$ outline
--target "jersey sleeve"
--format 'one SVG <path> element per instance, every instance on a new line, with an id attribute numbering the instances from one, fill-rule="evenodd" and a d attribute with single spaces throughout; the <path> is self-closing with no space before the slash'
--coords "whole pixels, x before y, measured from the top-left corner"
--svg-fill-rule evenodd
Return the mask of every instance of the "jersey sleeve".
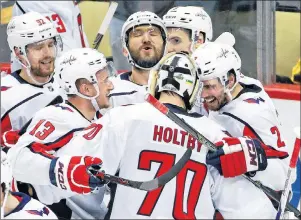
<path id="1" fill-rule="evenodd" d="M 53 152 L 63 146 L 71 140 L 75 132 L 84 128 L 79 128 L 73 129 L 71 123 L 64 117 L 65 115 L 55 114 L 58 112 L 52 110 L 57 107 L 51 106 L 39 111 L 33 118 L 26 131 L 19 139 L 16 145 L 10 149 L 8 153 L 13 170 L 13 174 L 16 180 L 33 184 L 47 185 L 51 185 L 49 177 L 49 170 L 50 162 L 54 157 Z M 45 147 L 41 148 L 32 143 L 43 143 Z M 52 112 L 52 115 L 49 113 Z"/>
<path id="2" fill-rule="evenodd" d="M 63 148 L 58 151 L 59 154 L 70 155 L 74 156 L 77 155 L 84 155 L 97 157 L 102 159 L 105 172 L 114 175 L 117 171 L 119 169 L 119 165 L 125 149 L 126 138 L 126 131 L 124 128 L 124 123 L 122 120 L 118 120 L 118 114 L 115 114 L 115 109 L 113 109 L 79 133 Z M 120 116 L 122 112 L 119 112 L 119 118 Z"/>

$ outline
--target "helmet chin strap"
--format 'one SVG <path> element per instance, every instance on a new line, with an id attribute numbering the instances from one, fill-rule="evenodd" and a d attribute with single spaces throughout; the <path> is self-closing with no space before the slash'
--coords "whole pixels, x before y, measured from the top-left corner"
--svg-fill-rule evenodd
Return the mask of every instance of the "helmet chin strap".
<path id="1" fill-rule="evenodd" d="M 26 69 L 26 72 L 30 79 L 37 85 L 41 86 L 48 83 L 52 78 L 54 73 L 52 73 L 49 77 L 49 79 L 45 82 L 41 83 L 34 79 L 34 78 L 31 73 L 31 69 L 30 71 L 31 66 L 26 56 L 25 55 L 25 59 L 28 65 L 23 64 L 18 58 L 17 60 L 20 64 L 22 66 Z"/>

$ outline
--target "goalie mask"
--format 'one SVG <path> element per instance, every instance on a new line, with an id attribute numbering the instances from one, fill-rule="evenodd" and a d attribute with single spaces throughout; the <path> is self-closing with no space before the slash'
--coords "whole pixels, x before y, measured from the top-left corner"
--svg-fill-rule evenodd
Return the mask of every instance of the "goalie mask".
<path id="1" fill-rule="evenodd" d="M 191 42 L 192 42 L 190 50 L 194 52 L 194 47 L 195 43 L 199 38 L 200 33 L 204 33 L 204 42 L 213 40 L 212 39 L 213 34 L 211 18 L 210 17 L 203 8 L 194 6 L 187 6 L 183 7 L 175 7 L 171 9 L 163 16 L 163 20 L 166 28 L 181 28 L 186 29 L 191 31 Z"/>
<path id="2" fill-rule="evenodd" d="M 63 46 L 61 38 L 53 24 L 46 18 L 42 15 L 36 12 L 28 12 L 28 13 L 18 16 L 12 18 L 7 27 L 7 38 L 8 44 L 13 55 L 18 62 L 25 68 L 28 75 L 37 85 L 41 85 L 46 83 L 40 83 L 35 80 L 31 73 L 31 65 L 28 59 L 27 54 L 27 46 L 34 44 L 39 44 L 49 39 L 54 39 L 54 45 L 53 49 L 55 58 L 63 49 Z M 25 60 L 25 64 L 20 61 L 15 52 L 15 48 L 20 50 L 20 54 L 24 56 Z M 52 76 L 51 74 L 48 82 L 51 80 Z"/>
<path id="3" fill-rule="evenodd" d="M 4 217 L 4 208 L 6 203 L 10 188 L 10 186 L 12 179 L 12 174 L 10 165 L 9 165 L 6 153 L 2 150 L 1 151 L 1 186 L 2 192 L 0 193 L 4 195 L 3 199 L 4 197 L 3 201 L 0 202 L 2 203 L 1 210 L 1 219 L 5 218 Z M 2 199 L 2 196 L 1 197 Z"/>
<path id="4" fill-rule="evenodd" d="M 236 86 L 240 79 L 241 60 L 240 57 L 234 48 L 230 45 L 213 42 L 208 42 L 200 46 L 192 55 L 196 63 L 200 70 L 198 75 L 201 85 L 203 81 L 205 81 L 213 79 L 218 78 L 221 83 L 224 87 L 225 92 L 232 100 L 231 92 Z M 229 73 L 233 73 L 235 75 L 236 81 L 232 88 L 229 88 L 228 85 L 229 82 L 228 77 Z"/>
<path id="5" fill-rule="evenodd" d="M 149 67 L 145 67 L 140 65 L 135 61 L 130 53 L 129 48 L 129 35 L 130 31 L 136 29 L 134 28 L 143 25 L 155 26 L 156 27 L 160 30 L 163 41 L 163 56 L 165 55 L 166 51 L 167 35 L 167 31 L 165 27 L 161 18 L 155 14 L 151 12 L 147 11 L 140 11 L 131 15 L 125 22 L 122 28 L 121 34 L 122 44 L 125 50 L 127 51 L 128 55 L 128 62 L 132 65 L 140 69 L 149 70 L 154 66 Z"/>
<path id="6" fill-rule="evenodd" d="M 111 63 L 106 61 L 104 55 L 96 50 L 89 48 L 76 48 L 78 49 L 73 49 L 63 54 L 56 62 L 56 78 L 59 84 L 64 90 L 67 95 L 76 95 L 83 98 L 91 100 L 94 107 L 97 111 L 99 108 L 95 99 L 99 96 L 99 92 L 98 81 L 96 75 L 97 71 L 106 70 L 109 76 L 113 76 L 116 75 L 116 71 Z M 79 92 L 77 88 L 76 83 L 78 79 L 85 79 L 93 85 L 96 91 L 96 95 L 92 97 L 83 94 Z"/>
<path id="7" fill-rule="evenodd" d="M 181 53 L 170 53 L 163 57 L 160 62 L 156 69 L 152 69 L 150 73 L 149 86 L 149 93 L 159 99 L 161 92 L 165 91 L 169 92 L 173 92 L 183 98 L 186 107 L 189 111 L 195 102 L 196 96 L 199 90 L 199 83 L 197 73 L 198 70 L 193 60 L 187 54 Z"/>

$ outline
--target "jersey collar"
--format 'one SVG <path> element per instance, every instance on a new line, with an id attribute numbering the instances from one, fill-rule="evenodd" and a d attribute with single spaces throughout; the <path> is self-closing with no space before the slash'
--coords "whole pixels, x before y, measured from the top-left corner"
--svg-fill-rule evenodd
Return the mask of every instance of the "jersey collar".
<path id="1" fill-rule="evenodd" d="M 31 200 L 31 199 L 32 198 L 27 195 L 23 193 L 17 192 L 10 192 L 12 196 L 14 196 L 19 202 L 18 206 L 9 213 L 4 216 L 7 216 L 13 213 L 18 212 L 24 208 L 27 203 Z"/>

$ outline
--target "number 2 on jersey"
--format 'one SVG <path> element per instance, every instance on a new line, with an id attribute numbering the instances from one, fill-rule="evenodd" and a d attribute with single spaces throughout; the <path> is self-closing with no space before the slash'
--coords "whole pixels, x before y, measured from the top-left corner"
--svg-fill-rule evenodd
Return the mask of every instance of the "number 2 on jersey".
<path id="1" fill-rule="evenodd" d="M 273 128 L 272 126 L 270 130 L 272 134 L 276 134 L 277 136 L 277 147 L 280 148 L 285 146 L 285 142 L 281 140 L 279 128 L 278 130 L 278 127 L 274 126 Z"/>
<path id="2" fill-rule="evenodd" d="M 196 207 L 198 200 L 207 172 L 207 166 L 199 162 L 193 160 L 189 160 L 180 172 L 176 177 L 176 188 L 174 205 L 173 210 L 173 217 L 176 219 L 196 219 L 195 212 Z M 159 176 L 163 174 L 169 170 L 175 163 L 175 159 L 176 155 L 164 152 L 148 151 L 146 150 L 141 152 L 139 160 L 138 169 L 142 170 L 146 170 L 150 171 L 152 162 L 161 163 L 155 177 Z M 149 216 L 151 215 L 162 192 L 164 185 L 162 187 L 147 193 L 145 197 L 143 202 L 140 207 L 137 214 L 142 215 Z M 184 199 L 185 185 L 188 171 L 193 172 L 193 177 L 190 186 L 188 195 L 186 203 L 187 211 L 183 210 Z"/>

